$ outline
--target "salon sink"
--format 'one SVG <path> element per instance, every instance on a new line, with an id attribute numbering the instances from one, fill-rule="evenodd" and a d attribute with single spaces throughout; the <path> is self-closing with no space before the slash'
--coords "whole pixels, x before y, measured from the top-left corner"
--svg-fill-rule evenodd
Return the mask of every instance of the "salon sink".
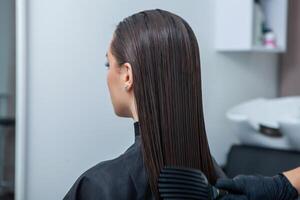
<path id="1" fill-rule="evenodd" d="M 279 123 L 281 129 L 284 134 L 285 134 L 289 141 L 292 148 L 293 149 L 300 151 L 300 118 L 288 118 L 281 120 Z"/>
<path id="2" fill-rule="evenodd" d="M 294 150 L 300 150 L 300 96 L 294 96 L 290 97 L 284 97 L 271 99 L 259 98 L 242 103 L 230 109 L 226 114 L 227 118 L 232 122 L 233 130 L 242 144 L 254 145 L 279 149 Z"/>

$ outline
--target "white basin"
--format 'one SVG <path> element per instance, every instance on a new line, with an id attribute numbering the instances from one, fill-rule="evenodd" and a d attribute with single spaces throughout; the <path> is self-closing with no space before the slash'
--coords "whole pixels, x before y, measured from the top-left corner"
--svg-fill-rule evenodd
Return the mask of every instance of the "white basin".
<path id="1" fill-rule="evenodd" d="M 246 144 L 267 147 L 282 149 L 291 149 L 300 150 L 300 96 L 295 96 L 291 97 L 285 97 L 272 99 L 258 98 L 238 105 L 229 110 L 226 114 L 227 117 L 232 123 L 235 133 L 238 137 L 241 143 Z M 260 133 L 260 124 L 270 128 L 277 129 L 282 133 L 282 137 L 273 137 Z"/>
<path id="2" fill-rule="evenodd" d="M 300 118 L 287 118 L 282 120 L 278 123 L 280 124 L 280 128 L 285 135 L 288 139 L 293 150 L 294 149 L 300 151 Z"/>

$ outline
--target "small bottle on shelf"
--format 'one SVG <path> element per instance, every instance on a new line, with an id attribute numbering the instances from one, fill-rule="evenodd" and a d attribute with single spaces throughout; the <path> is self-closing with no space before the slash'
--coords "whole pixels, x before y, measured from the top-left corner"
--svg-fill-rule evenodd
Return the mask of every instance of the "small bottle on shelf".
<path id="1" fill-rule="evenodd" d="M 272 49 L 277 47 L 276 36 L 274 32 L 275 31 L 270 30 L 272 29 L 266 29 L 268 30 L 264 31 L 264 41 L 263 43 L 266 48 L 268 48 Z"/>

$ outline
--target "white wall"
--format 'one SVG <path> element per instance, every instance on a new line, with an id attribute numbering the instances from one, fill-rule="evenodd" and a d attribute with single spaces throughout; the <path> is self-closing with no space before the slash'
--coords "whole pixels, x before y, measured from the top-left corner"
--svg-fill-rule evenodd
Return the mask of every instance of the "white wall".
<path id="1" fill-rule="evenodd" d="M 217 53 L 213 48 L 213 37 L 214 1 L 203 1 L 194 0 L 190 1 L 170 0 L 161 1 L 157 0 L 150 1 L 142 0 L 103 1 L 95 0 L 86 1 L 82 0 L 75 1 L 69 0 L 29 0 L 28 5 L 28 67 L 27 71 L 28 89 L 26 93 L 28 97 L 27 114 L 28 126 L 26 138 L 25 167 L 26 178 L 25 189 L 27 195 L 21 199 L 36 200 L 42 199 L 46 200 L 61 199 L 79 175 L 88 168 L 101 161 L 115 157 L 124 151 L 133 141 L 133 123 L 132 119 L 119 118 L 114 114 L 106 84 L 105 54 L 114 28 L 121 19 L 138 11 L 153 8 L 166 9 L 176 13 L 186 19 L 194 30 L 200 43 L 206 124 L 209 140 L 213 154 L 219 162 L 224 163 L 227 150 L 236 139 L 224 117 L 224 112 L 231 106 L 242 101 L 260 96 L 275 96 L 276 82 L 277 56 L 266 54 L 230 53 L 224 54 Z"/>

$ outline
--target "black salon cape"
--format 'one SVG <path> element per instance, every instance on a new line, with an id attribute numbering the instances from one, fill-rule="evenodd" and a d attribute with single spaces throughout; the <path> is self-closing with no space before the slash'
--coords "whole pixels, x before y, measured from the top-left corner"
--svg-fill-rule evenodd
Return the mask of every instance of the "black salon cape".
<path id="1" fill-rule="evenodd" d="M 139 126 L 138 122 L 134 122 L 135 142 L 122 154 L 118 157 L 114 159 L 101 162 L 85 172 L 79 177 L 65 196 L 63 200 L 153 200 L 154 198 L 151 192 L 145 167 L 143 162 L 142 153 L 140 148 L 141 144 L 141 140 L 139 132 Z M 214 162 L 215 167 L 218 177 L 225 177 L 225 175 L 219 166 Z"/>

